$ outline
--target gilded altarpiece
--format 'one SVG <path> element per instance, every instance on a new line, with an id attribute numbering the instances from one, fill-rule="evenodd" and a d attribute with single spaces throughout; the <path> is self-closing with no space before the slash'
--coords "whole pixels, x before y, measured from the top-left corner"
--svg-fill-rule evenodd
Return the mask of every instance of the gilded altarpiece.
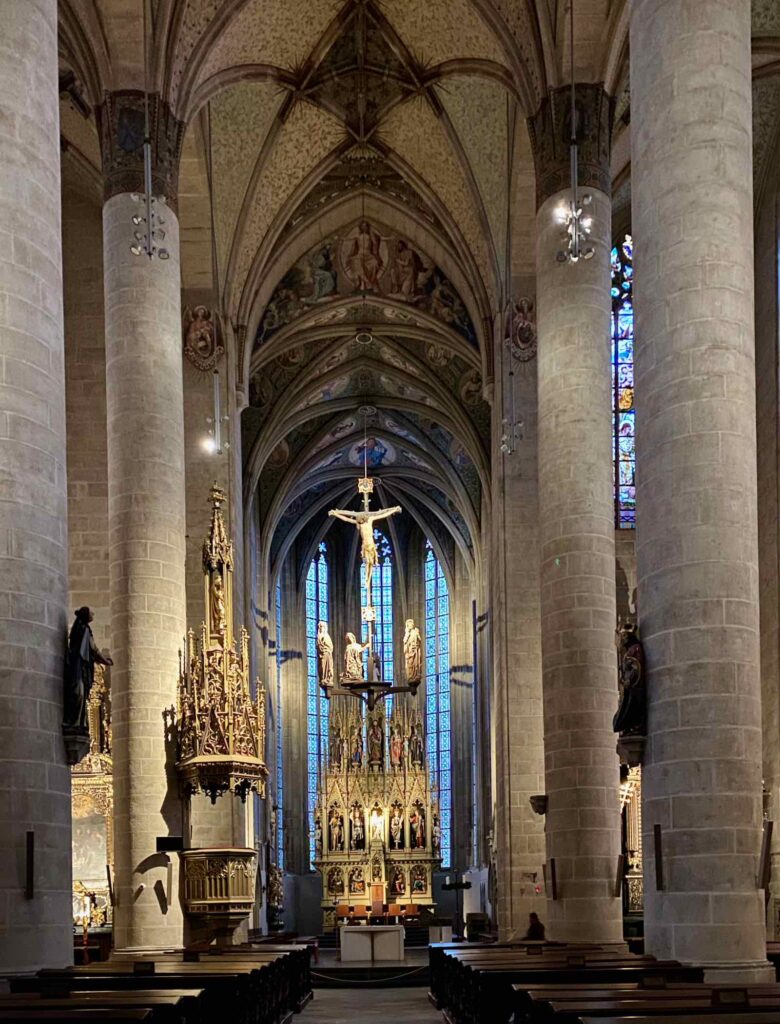
<path id="1" fill-rule="evenodd" d="M 104 666 L 96 663 L 94 682 L 89 698 L 87 712 L 90 740 L 90 752 L 71 769 L 72 791 L 73 915 L 77 926 L 99 927 L 110 924 L 112 919 L 112 905 L 109 877 L 113 867 L 113 775 L 111 745 L 111 711 L 110 682 Z"/>
<path id="2" fill-rule="evenodd" d="M 434 907 L 432 884 L 433 872 L 441 866 L 441 833 L 437 801 L 430 782 L 421 714 L 413 702 L 401 703 L 388 716 L 380 703 L 372 712 L 352 698 L 331 697 L 329 721 L 329 749 L 321 783 L 315 820 L 315 864 L 323 879 L 322 905 L 325 931 L 333 930 L 348 908 L 353 908 L 350 917 L 365 918 L 381 912 L 380 907 L 419 907 L 421 912 Z"/>

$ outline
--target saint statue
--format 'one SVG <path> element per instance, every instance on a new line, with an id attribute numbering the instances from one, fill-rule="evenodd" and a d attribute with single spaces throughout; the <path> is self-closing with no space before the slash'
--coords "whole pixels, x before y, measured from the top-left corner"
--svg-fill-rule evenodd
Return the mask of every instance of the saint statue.
<path id="1" fill-rule="evenodd" d="M 352 736 L 352 744 L 350 758 L 353 767 L 358 768 L 362 766 L 364 749 L 362 733 L 360 727 L 356 727 Z"/>
<path id="2" fill-rule="evenodd" d="M 627 621 L 622 623 L 616 632 L 616 645 L 618 649 L 618 671 L 620 703 L 613 720 L 613 730 L 621 735 L 642 735 L 646 730 L 646 699 L 643 646 L 637 635 L 637 627 L 633 622 Z"/>
<path id="3" fill-rule="evenodd" d="M 422 675 L 422 643 L 420 631 L 412 619 L 406 619 L 403 643 L 406 677 L 407 683 L 420 683 Z"/>
<path id="4" fill-rule="evenodd" d="M 328 631 L 327 623 L 322 621 L 318 623 L 316 638 L 318 681 L 320 686 L 326 689 L 334 684 L 334 659 L 333 654 L 334 648 L 333 643 Z"/>
<path id="5" fill-rule="evenodd" d="M 441 828 L 438 815 L 434 813 L 433 817 L 432 834 L 432 850 L 435 857 L 440 856 L 441 850 Z"/>
<path id="6" fill-rule="evenodd" d="M 382 842 L 384 838 L 384 817 L 380 808 L 376 804 L 371 813 L 370 826 L 371 824 L 371 842 Z"/>
<path id="7" fill-rule="evenodd" d="M 220 572 L 214 572 L 212 576 L 210 589 L 211 593 L 211 632 L 216 634 L 223 633 L 226 627 L 226 618 L 224 584 Z"/>
<path id="8" fill-rule="evenodd" d="M 329 821 L 330 847 L 332 852 L 339 852 L 343 851 L 344 845 L 344 829 L 343 816 L 339 814 L 336 808 L 333 808 L 330 814 Z"/>
<path id="9" fill-rule="evenodd" d="M 344 677 L 348 680 L 363 680 L 363 674 L 362 653 L 369 647 L 368 643 L 363 644 L 358 642 L 354 633 L 350 632 L 346 634 L 346 645 L 344 657 Z"/>
<path id="10" fill-rule="evenodd" d="M 390 759 L 391 767 L 395 769 L 402 768 L 404 747 L 400 726 L 393 726 L 390 742 Z"/>
<path id="11" fill-rule="evenodd" d="M 412 848 L 424 848 L 425 844 L 425 814 L 424 809 L 420 804 L 416 804 L 412 809 L 410 816 L 410 836 Z"/>
<path id="12" fill-rule="evenodd" d="M 399 867 L 397 867 L 394 872 L 391 884 L 391 892 L 397 896 L 404 895 L 406 890 L 403 870 Z"/>
<path id="13" fill-rule="evenodd" d="M 323 841 L 323 835 L 321 819 L 318 815 L 315 820 L 315 826 L 314 830 L 315 834 L 315 851 L 316 855 L 321 855 L 323 851 L 322 845 Z"/>
<path id="14" fill-rule="evenodd" d="M 368 742 L 369 765 L 382 765 L 384 741 L 383 732 L 378 718 L 373 718 L 370 723 L 367 736 Z"/>
<path id="15" fill-rule="evenodd" d="M 366 590 L 368 606 L 371 606 L 371 583 L 373 571 L 378 561 L 377 547 L 373 537 L 374 522 L 385 519 L 402 511 L 400 505 L 395 507 L 373 511 L 354 511 L 338 509 L 330 510 L 328 515 L 357 526 L 361 543 L 361 556 L 366 572 Z"/>
<path id="16" fill-rule="evenodd" d="M 409 754 L 410 760 L 413 766 L 422 766 L 424 759 L 424 750 L 422 737 L 418 734 L 416 726 L 412 725 L 411 727 L 409 741 Z"/>
<path id="17" fill-rule="evenodd" d="M 365 848 L 364 816 L 362 808 L 357 803 L 352 806 L 350 815 L 351 821 L 351 844 L 352 849 L 361 850 Z"/>
<path id="18" fill-rule="evenodd" d="M 63 726 L 87 731 L 87 706 L 94 679 L 94 663 L 110 666 L 114 664 L 111 658 L 103 656 L 96 646 L 90 625 L 94 618 L 90 608 L 85 606 L 76 610 L 74 623 L 70 630 L 66 660 Z"/>
<path id="19" fill-rule="evenodd" d="M 390 831 L 391 843 L 394 849 L 400 849 L 403 844 L 403 824 L 400 812 L 400 806 L 394 805 L 392 810 L 393 812 L 390 821 Z"/>

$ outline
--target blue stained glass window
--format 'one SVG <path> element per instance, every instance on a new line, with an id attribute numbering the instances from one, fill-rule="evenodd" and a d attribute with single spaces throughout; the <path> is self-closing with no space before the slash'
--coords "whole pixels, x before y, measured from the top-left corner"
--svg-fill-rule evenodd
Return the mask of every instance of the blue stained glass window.
<path id="1" fill-rule="evenodd" d="M 451 811 L 452 805 L 451 775 L 450 694 L 449 607 L 447 582 L 441 566 L 434 553 L 430 542 L 425 543 L 425 608 L 426 702 L 427 746 L 432 779 L 438 790 L 441 832 L 441 849 L 443 866 L 450 866 L 452 851 Z"/>
<path id="2" fill-rule="evenodd" d="M 318 670 L 316 652 L 316 637 L 318 622 L 329 622 L 328 579 L 328 565 L 326 544 L 322 542 L 310 564 L 306 581 L 307 696 L 308 740 L 308 795 L 309 855 L 312 868 L 315 854 L 314 837 L 314 818 L 316 807 L 320 767 L 327 747 L 328 721 L 327 702 L 321 693 L 318 682 Z"/>
<path id="3" fill-rule="evenodd" d="M 633 283 L 633 244 L 631 236 L 626 235 L 622 243 L 612 249 L 611 258 L 613 413 L 613 474 L 615 493 L 615 511 L 616 525 L 618 529 L 635 528 L 636 517 L 635 466 L 634 339 Z"/>
<path id="4" fill-rule="evenodd" d="M 374 537 L 377 549 L 378 564 L 375 566 L 372 577 L 372 597 L 376 615 L 375 628 L 376 653 L 380 656 L 383 681 L 392 683 L 394 678 L 393 615 L 393 561 L 392 548 L 386 535 L 375 528 Z M 361 562 L 361 606 L 365 608 L 368 604 L 368 596 L 366 590 L 365 567 Z M 363 643 L 369 638 L 369 623 L 363 623 Z M 364 654 L 364 667 L 367 671 L 367 654 Z M 391 701 L 387 699 L 388 711 Z"/>
<path id="5" fill-rule="evenodd" d="M 280 869 L 284 870 L 284 845 L 283 776 L 282 707 L 282 595 L 281 581 L 276 586 L 275 611 L 276 634 L 275 643 L 277 678 L 276 722 L 276 834 L 277 848 L 276 853 L 277 865 Z"/>

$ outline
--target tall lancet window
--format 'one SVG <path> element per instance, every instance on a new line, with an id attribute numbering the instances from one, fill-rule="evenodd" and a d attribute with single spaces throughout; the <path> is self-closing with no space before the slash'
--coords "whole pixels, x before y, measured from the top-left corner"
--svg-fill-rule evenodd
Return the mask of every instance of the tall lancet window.
<path id="1" fill-rule="evenodd" d="M 280 869 L 284 870 L 284 843 L 283 786 L 283 754 L 282 731 L 282 667 L 283 663 L 282 646 L 282 591 L 281 582 L 277 582 L 275 601 L 275 642 L 277 689 L 277 697 L 275 706 L 276 748 L 276 817 L 277 865 Z"/>
<path id="2" fill-rule="evenodd" d="M 451 865 L 452 834 L 451 700 L 450 675 L 450 617 L 448 587 L 442 567 L 435 555 L 430 542 L 426 540 L 425 555 L 425 669 L 427 747 L 429 767 L 438 792 L 440 815 L 442 864 L 446 867 Z"/>
<path id="3" fill-rule="evenodd" d="M 634 359 L 633 267 L 633 244 L 631 236 L 626 235 L 622 243 L 612 249 L 611 258 L 612 278 L 611 294 L 612 300 L 612 362 L 613 384 L 613 472 L 615 484 L 615 513 L 616 527 L 620 529 L 634 528 L 636 521 L 635 471 L 636 465 L 635 442 Z"/>
<path id="4" fill-rule="evenodd" d="M 375 627 L 376 651 L 381 660 L 382 678 L 385 682 L 394 682 L 393 649 L 393 565 L 392 548 L 386 535 L 379 530 L 374 529 L 374 538 L 377 548 L 378 563 L 374 569 L 372 577 L 372 595 L 376 617 Z M 365 567 L 361 562 L 361 606 L 365 607 L 369 601 L 366 590 Z M 369 623 L 363 623 L 363 641 L 367 641 Z"/>
<path id="5" fill-rule="evenodd" d="M 307 682 L 308 766 L 307 783 L 310 863 L 312 867 L 315 854 L 314 822 L 320 767 L 327 748 L 328 722 L 328 703 L 321 693 L 318 681 L 318 670 L 316 640 L 318 621 L 329 621 L 328 582 L 328 565 L 326 544 L 322 542 L 310 564 L 306 580 L 305 604 L 306 618 Z"/>

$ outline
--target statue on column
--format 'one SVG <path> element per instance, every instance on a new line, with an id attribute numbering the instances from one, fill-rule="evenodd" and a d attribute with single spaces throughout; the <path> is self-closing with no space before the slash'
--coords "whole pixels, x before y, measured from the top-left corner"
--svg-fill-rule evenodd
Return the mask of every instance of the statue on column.
<path id="1" fill-rule="evenodd" d="M 621 735 L 644 735 L 646 728 L 646 688 L 643 646 L 638 637 L 636 624 L 627 619 L 616 630 L 616 644 L 618 652 L 618 670 L 620 701 L 618 709 L 613 719 L 613 730 Z"/>
<path id="2" fill-rule="evenodd" d="M 409 757 L 413 767 L 422 767 L 424 760 L 424 750 L 422 737 L 418 732 L 416 724 L 412 724 L 410 729 L 409 744 Z"/>
<path id="3" fill-rule="evenodd" d="M 405 625 L 405 631 L 403 639 L 403 645 L 406 675 L 406 682 L 411 683 L 420 683 L 422 676 L 422 643 L 420 631 L 412 619 L 407 619 Z"/>
<path id="4" fill-rule="evenodd" d="M 225 632 L 226 626 L 226 615 L 224 585 L 222 575 L 218 572 L 214 572 L 211 581 L 211 633 L 218 634 Z"/>
<path id="5" fill-rule="evenodd" d="M 327 623 L 320 621 L 318 625 L 316 639 L 318 678 L 319 685 L 326 690 L 334 684 L 334 659 L 333 655 L 334 647 L 333 642 L 329 634 Z"/>
<path id="6" fill-rule="evenodd" d="M 87 715 L 87 705 L 94 681 L 94 664 L 113 666 L 112 659 L 101 654 L 96 645 L 90 625 L 94 618 L 90 608 L 85 606 L 76 610 L 74 622 L 70 630 L 66 662 L 64 711 L 63 724 L 66 728 L 84 731 L 88 730 Z"/>

